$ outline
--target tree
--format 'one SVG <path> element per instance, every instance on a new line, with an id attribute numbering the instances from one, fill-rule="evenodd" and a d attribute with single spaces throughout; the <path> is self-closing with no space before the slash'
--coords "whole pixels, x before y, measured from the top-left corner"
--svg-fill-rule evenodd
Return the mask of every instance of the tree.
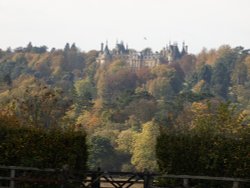
<path id="1" fill-rule="evenodd" d="M 128 171 L 134 170 L 134 168 L 132 164 L 131 163 L 131 159 L 133 151 L 133 146 L 134 148 L 135 141 L 139 133 L 131 129 L 126 129 L 128 130 L 121 131 L 117 138 L 116 142 L 117 144 L 116 150 L 119 152 L 120 156 L 122 156 L 122 165 L 121 170 Z"/>
<path id="2" fill-rule="evenodd" d="M 248 147 L 250 129 L 249 125 L 246 121 L 246 114 L 230 103 L 225 103 L 217 101 L 203 102 L 195 102 L 188 106 L 187 105 L 182 116 L 182 123 L 183 127 L 171 130 L 167 130 L 158 137 L 156 153 L 160 168 L 165 173 L 182 174 L 205 175 L 237 177 L 247 177 L 249 173 L 249 145 Z"/>
<path id="3" fill-rule="evenodd" d="M 136 71 L 136 75 L 139 83 L 141 84 L 145 84 L 148 80 L 152 79 L 153 76 L 151 72 L 150 73 L 150 69 L 146 67 L 143 67 L 137 70 Z"/>
<path id="4" fill-rule="evenodd" d="M 90 140 L 89 159 L 88 164 L 91 170 L 92 169 L 96 169 L 99 167 L 103 170 L 115 170 L 116 168 L 116 164 L 114 163 L 116 156 L 115 151 L 108 138 L 103 137 L 99 136 L 93 136 Z"/>
<path id="5" fill-rule="evenodd" d="M 66 111 L 70 104 L 68 100 L 63 95 L 60 90 L 56 90 L 52 89 L 41 83 L 35 81 L 32 85 L 23 88 L 23 90 L 20 94 L 16 89 L 17 94 L 14 99 L 16 110 L 17 115 L 22 121 L 23 125 L 30 125 L 40 127 L 48 127 L 55 126 L 59 125 L 60 120 L 64 115 Z"/>
<path id="6" fill-rule="evenodd" d="M 31 42 L 29 42 L 26 48 L 26 52 L 32 52 L 33 48 L 33 46 Z"/>
<path id="7" fill-rule="evenodd" d="M 244 63 L 240 62 L 238 63 L 237 63 L 234 70 L 232 74 L 232 80 L 233 84 L 238 85 L 244 85 L 247 80 L 248 73 L 247 71 L 247 67 Z"/>
<path id="8" fill-rule="evenodd" d="M 191 130 L 195 132 L 202 133 L 207 134 L 205 133 L 215 134 L 220 133 L 227 134 L 236 133 L 240 131 L 244 128 L 244 123 L 247 119 L 246 115 L 243 111 L 236 108 L 236 106 L 228 102 L 221 102 L 217 100 L 213 100 L 209 101 L 194 102 L 190 105 L 186 105 L 185 109 L 183 111 L 179 116 L 176 121 L 175 125 L 180 131 L 184 131 Z"/>
<path id="9" fill-rule="evenodd" d="M 64 48 L 65 53 L 66 52 L 70 50 L 70 46 L 69 43 L 66 43 L 65 47 Z"/>
<path id="10" fill-rule="evenodd" d="M 101 98 L 104 100 L 104 104 L 105 104 L 107 108 L 114 108 L 118 109 L 123 108 L 131 101 L 131 95 L 136 86 L 136 74 L 127 69 L 123 69 L 119 70 L 115 71 L 117 72 L 107 74 L 103 73 L 101 74 L 97 84 L 98 93 L 99 93 Z"/>
<path id="11" fill-rule="evenodd" d="M 117 143 L 117 150 L 118 150 L 125 153 L 132 154 L 133 152 L 133 148 L 136 138 L 138 135 L 139 134 L 131 129 L 126 129 L 128 130 L 121 131 L 116 141 Z"/>
<path id="12" fill-rule="evenodd" d="M 158 77 L 158 78 L 151 80 L 150 79 L 147 83 L 148 92 L 157 99 L 167 100 L 171 100 L 175 93 L 172 87 L 171 82 L 169 79 L 170 78 L 162 77 Z"/>
<path id="13" fill-rule="evenodd" d="M 141 99 L 138 99 L 134 100 L 125 107 L 123 113 L 128 117 L 132 115 L 133 115 L 139 120 L 144 123 L 145 122 L 152 120 L 152 118 L 153 118 L 157 108 L 155 100 Z"/>
<path id="14" fill-rule="evenodd" d="M 4 82 L 9 86 L 13 85 L 12 84 L 12 80 L 10 74 L 6 74 L 3 79 Z"/>
<path id="15" fill-rule="evenodd" d="M 78 114 L 83 110 L 87 110 L 91 108 L 93 104 L 93 101 L 96 96 L 96 91 L 94 87 L 89 78 L 87 78 L 80 80 L 76 81 L 74 85 L 76 92 L 75 103 L 76 107 L 76 111 Z"/>
<path id="16" fill-rule="evenodd" d="M 146 87 L 147 85 L 148 92 L 158 99 L 166 99 L 170 98 L 170 100 L 172 96 L 180 91 L 182 87 L 182 76 L 178 73 L 177 68 L 179 66 L 175 65 L 176 69 L 174 67 L 170 67 L 166 65 L 161 65 L 156 67 L 155 67 L 151 70 L 153 75 L 154 75 L 154 78 L 148 81 Z"/>
<path id="17" fill-rule="evenodd" d="M 146 168 L 151 171 L 157 171 L 158 168 L 156 160 L 155 148 L 156 144 L 156 140 L 160 133 L 159 126 L 158 126 L 152 121 L 144 124 L 143 127 L 142 132 L 140 133 L 135 141 L 132 158 L 131 160 L 133 165 L 134 165 L 137 170 L 142 171 Z"/>
<path id="18" fill-rule="evenodd" d="M 186 78 L 192 77 L 190 76 L 194 73 L 195 69 L 195 60 L 196 60 L 195 56 L 191 55 L 186 55 L 179 60 L 179 64 L 183 71 L 185 75 L 185 79 Z"/>
<path id="19" fill-rule="evenodd" d="M 211 66 L 206 64 L 207 65 L 204 65 L 201 69 L 199 73 L 198 71 L 198 78 L 199 80 L 203 80 L 209 84 L 211 80 L 212 74 L 212 68 Z"/>
<path id="20" fill-rule="evenodd" d="M 225 99 L 227 99 L 228 95 L 228 88 L 230 84 L 230 75 L 228 69 L 224 63 L 222 62 L 217 62 L 215 66 L 213 71 L 212 80 L 212 87 L 214 94 L 215 94 Z"/>

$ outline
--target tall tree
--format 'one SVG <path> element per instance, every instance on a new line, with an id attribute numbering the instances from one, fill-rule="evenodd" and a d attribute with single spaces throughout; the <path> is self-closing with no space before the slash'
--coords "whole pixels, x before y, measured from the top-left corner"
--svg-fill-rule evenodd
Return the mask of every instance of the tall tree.
<path id="1" fill-rule="evenodd" d="M 155 123 L 151 121 L 144 124 L 143 127 L 142 132 L 140 133 L 135 141 L 132 158 L 132 163 L 138 171 L 143 171 L 145 168 L 151 171 L 157 171 L 158 168 L 156 160 L 155 148 L 156 144 L 156 140 L 160 133 L 159 127 Z"/>

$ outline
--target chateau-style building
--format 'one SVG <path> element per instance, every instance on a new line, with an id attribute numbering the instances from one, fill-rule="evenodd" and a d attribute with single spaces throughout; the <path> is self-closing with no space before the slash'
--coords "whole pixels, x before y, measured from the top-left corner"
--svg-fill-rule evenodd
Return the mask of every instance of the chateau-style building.
<path id="1" fill-rule="evenodd" d="M 183 42 L 182 50 L 180 51 L 178 46 L 177 43 L 172 44 L 170 43 L 159 52 L 154 52 L 149 48 L 147 48 L 139 52 L 128 48 L 128 46 L 125 47 L 123 42 L 121 41 L 122 42 L 116 44 L 116 47 L 112 50 L 110 50 L 107 43 L 106 42 L 105 48 L 103 43 L 101 43 L 101 49 L 99 53 L 98 57 L 96 61 L 101 65 L 107 64 L 108 63 L 113 60 L 113 59 L 118 58 L 124 59 L 127 64 L 132 68 L 139 69 L 137 68 L 146 67 L 153 67 L 157 66 L 161 64 L 171 63 L 174 61 L 179 59 L 188 53 L 188 46 Z"/>

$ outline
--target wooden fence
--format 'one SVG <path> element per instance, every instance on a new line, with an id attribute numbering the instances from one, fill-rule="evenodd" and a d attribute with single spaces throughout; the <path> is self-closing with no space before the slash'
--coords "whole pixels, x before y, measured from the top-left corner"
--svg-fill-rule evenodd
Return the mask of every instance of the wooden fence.
<path id="1" fill-rule="evenodd" d="M 219 177 L 195 176 L 186 175 L 154 174 L 147 171 L 141 172 L 104 172 L 99 169 L 96 171 L 79 171 L 75 172 L 71 171 L 66 164 L 62 169 L 43 169 L 26 167 L 6 166 L 0 166 L 0 188 L 13 188 L 20 187 L 16 185 L 24 184 L 49 185 L 57 185 L 61 188 L 65 188 L 69 185 L 75 185 L 75 187 L 96 188 L 101 188 L 103 183 L 108 184 L 112 187 L 117 188 L 128 188 L 136 184 L 141 184 L 141 187 L 146 188 L 154 187 L 153 182 L 158 179 L 182 179 L 182 187 L 189 188 L 189 180 L 199 180 L 218 181 L 231 182 L 232 188 L 240 188 L 241 183 L 249 183 L 250 179 Z"/>

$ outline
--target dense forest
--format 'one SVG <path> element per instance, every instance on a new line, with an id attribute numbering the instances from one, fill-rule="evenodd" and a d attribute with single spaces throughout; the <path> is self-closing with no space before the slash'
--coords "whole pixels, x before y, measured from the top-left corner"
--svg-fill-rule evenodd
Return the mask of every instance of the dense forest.
<path id="1" fill-rule="evenodd" d="M 89 154 L 88 164 L 90 169 L 95 169 L 99 166 L 103 169 L 128 171 L 133 170 L 142 170 L 146 168 L 152 171 L 158 171 L 155 146 L 158 136 L 163 132 L 176 132 L 182 134 L 190 131 L 194 132 L 226 134 L 237 134 L 240 138 L 243 129 L 247 129 L 249 135 L 250 109 L 250 51 L 240 46 L 233 48 L 227 45 L 211 50 L 204 49 L 197 55 L 188 54 L 175 62 L 162 64 L 151 68 L 145 67 L 138 69 L 131 69 L 124 60 L 117 58 L 103 66 L 95 62 L 99 51 L 82 52 L 74 45 L 66 44 L 64 49 L 52 49 L 48 51 L 47 46 L 35 47 L 30 42 L 27 46 L 14 49 L 0 50 L 0 117 L 11 117 L 8 121 L 17 121 L 20 126 L 50 128 L 59 127 L 63 129 L 69 127 L 77 131 L 84 131 L 88 134 Z"/>

